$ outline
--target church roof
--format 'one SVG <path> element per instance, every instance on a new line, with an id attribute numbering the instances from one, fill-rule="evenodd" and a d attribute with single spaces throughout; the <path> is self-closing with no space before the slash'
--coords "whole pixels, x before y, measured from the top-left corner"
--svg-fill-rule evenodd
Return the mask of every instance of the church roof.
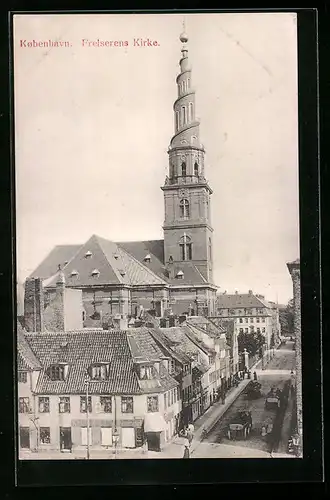
<path id="1" fill-rule="evenodd" d="M 93 235 L 78 251 L 63 269 L 66 285 L 69 287 L 91 286 L 111 284 L 118 285 L 126 284 L 129 285 L 166 285 L 166 281 L 157 276 L 154 272 L 121 247 L 115 243 L 95 235 Z M 57 274 L 53 278 L 46 281 L 46 286 L 51 287 L 56 286 Z"/>
<path id="2" fill-rule="evenodd" d="M 57 273 L 58 268 L 59 264 L 63 268 L 72 258 L 82 245 L 59 245 L 55 246 L 49 254 L 45 258 L 37 268 L 31 273 L 30 277 L 37 277 L 43 279 L 49 278 Z"/>

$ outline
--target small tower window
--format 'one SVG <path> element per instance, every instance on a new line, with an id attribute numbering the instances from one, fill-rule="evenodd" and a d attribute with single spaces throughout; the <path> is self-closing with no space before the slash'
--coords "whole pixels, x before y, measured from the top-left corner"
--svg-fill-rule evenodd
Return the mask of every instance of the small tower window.
<path id="1" fill-rule="evenodd" d="M 70 275 L 71 277 L 75 277 L 78 276 L 78 271 L 74 270 L 73 269 Z"/>
<path id="2" fill-rule="evenodd" d="M 170 166 L 170 178 L 174 178 L 175 174 L 175 169 L 173 164 L 171 165 Z"/>
<path id="3" fill-rule="evenodd" d="M 197 162 L 195 162 L 194 165 L 194 175 L 198 177 L 199 173 L 199 167 Z"/>
<path id="4" fill-rule="evenodd" d="M 94 269 L 91 274 L 92 274 L 93 277 L 98 277 L 100 275 L 100 271 L 98 269 Z"/>
<path id="5" fill-rule="evenodd" d="M 190 78 L 188 78 L 187 81 L 187 87 L 189 90 L 190 86 Z"/>
<path id="6" fill-rule="evenodd" d="M 175 116 L 175 120 L 176 132 L 179 128 L 179 111 L 176 111 Z"/>
<path id="7" fill-rule="evenodd" d="M 184 278 L 184 274 L 182 270 L 181 270 L 177 272 L 176 277 L 178 279 L 182 279 Z"/>
<path id="8" fill-rule="evenodd" d="M 210 237 L 209 240 L 209 254 L 210 268 L 212 264 L 212 242 Z"/>
<path id="9" fill-rule="evenodd" d="M 186 175 L 186 163 L 184 162 L 182 162 L 181 167 L 182 177 L 185 177 Z"/>
<path id="10" fill-rule="evenodd" d="M 192 247 L 191 238 L 185 235 L 180 239 L 179 247 L 180 245 L 180 256 L 182 261 L 192 260 Z"/>
<path id="11" fill-rule="evenodd" d="M 184 126 L 187 122 L 187 108 L 186 106 L 182 106 L 182 123 Z"/>
<path id="12" fill-rule="evenodd" d="M 193 104 L 191 101 L 189 104 L 189 120 L 192 121 L 193 121 Z"/>
<path id="13" fill-rule="evenodd" d="M 189 202 L 187 199 L 184 199 L 180 201 L 180 217 L 183 218 L 189 218 L 190 213 L 190 209 Z"/>
<path id="14" fill-rule="evenodd" d="M 87 251 L 85 254 L 85 258 L 88 258 L 92 256 L 92 252 L 91 251 Z"/>

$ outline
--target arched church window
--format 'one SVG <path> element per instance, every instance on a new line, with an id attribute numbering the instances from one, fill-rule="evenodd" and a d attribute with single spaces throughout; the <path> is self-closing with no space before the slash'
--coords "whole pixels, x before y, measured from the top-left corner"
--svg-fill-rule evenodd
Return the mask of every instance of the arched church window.
<path id="1" fill-rule="evenodd" d="M 189 120 L 192 121 L 193 119 L 193 104 L 191 101 L 189 104 Z"/>
<path id="2" fill-rule="evenodd" d="M 187 81 L 187 87 L 189 90 L 190 86 L 190 78 L 188 78 Z"/>
<path id="3" fill-rule="evenodd" d="M 180 217 L 183 218 L 189 218 L 190 213 L 190 209 L 189 202 L 187 199 L 182 199 L 180 202 Z"/>
<path id="4" fill-rule="evenodd" d="M 194 165 L 194 175 L 197 176 L 199 175 L 199 167 L 197 162 L 195 162 Z"/>
<path id="5" fill-rule="evenodd" d="M 182 177 L 185 177 L 186 175 L 186 163 L 184 162 L 182 162 L 181 166 L 181 170 L 182 174 L 181 172 Z"/>
<path id="6" fill-rule="evenodd" d="M 192 245 L 191 238 L 185 235 L 183 235 L 180 239 L 179 245 L 180 249 L 180 260 L 184 261 L 191 260 L 192 260 Z"/>
<path id="7" fill-rule="evenodd" d="M 185 93 L 186 87 L 186 82 L 184 81 L 182 81 L 182 92 Z"/>

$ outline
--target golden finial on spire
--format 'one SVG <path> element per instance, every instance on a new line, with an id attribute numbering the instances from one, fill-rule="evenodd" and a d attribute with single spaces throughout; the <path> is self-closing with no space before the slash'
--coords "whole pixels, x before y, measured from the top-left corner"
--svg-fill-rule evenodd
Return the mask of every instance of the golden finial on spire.
<path id="1" fill-rule="evenodd" d="M 185 31 L 186 27 L 185 18 L 183 18 L 183 22 L 182 23 L 183 27 L 183 31 L 180 36 L 180 40 L 182 43 L 186 43 L 188 41 L 188 37 Z"/>

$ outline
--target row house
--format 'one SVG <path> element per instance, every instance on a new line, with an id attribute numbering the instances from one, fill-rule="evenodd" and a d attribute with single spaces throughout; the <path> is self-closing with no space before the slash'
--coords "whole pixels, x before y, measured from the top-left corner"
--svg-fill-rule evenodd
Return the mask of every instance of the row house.
<path id="1" fill-rule="evenodd" d="M 247 294 L 240 294 L 236 293 L 231 295 L 226 293 L 217 296 L 217 315 L 222 318 L 234 320 L 236 333 L 259 333 L 263 335 L 268 349 L 279 344 L 280 329 L 278 308 L 276 304 L 267 302 L 264 296 L 260 295 L 254 295 L 251 289 Z"/>
<path id="2" fill-rule="evenodd" d="M 79 451 L 87 449 L 87 442 L 91 450 L 112 449 L 114 445 L 123 448 L 135 448 L 147 443 L 149 449 L 158 450 L 177 433 L 182 406 L 179 384 L 169 372 L 169 358 L 164 357 L 153 338 L 146 329 L 136 329 L 133 335 L 131 331 L 84 330 L 61 333 L 25 333 L 19 330 L 18 341 L 18 404 L 20 449 L 43 450 Z"/>

